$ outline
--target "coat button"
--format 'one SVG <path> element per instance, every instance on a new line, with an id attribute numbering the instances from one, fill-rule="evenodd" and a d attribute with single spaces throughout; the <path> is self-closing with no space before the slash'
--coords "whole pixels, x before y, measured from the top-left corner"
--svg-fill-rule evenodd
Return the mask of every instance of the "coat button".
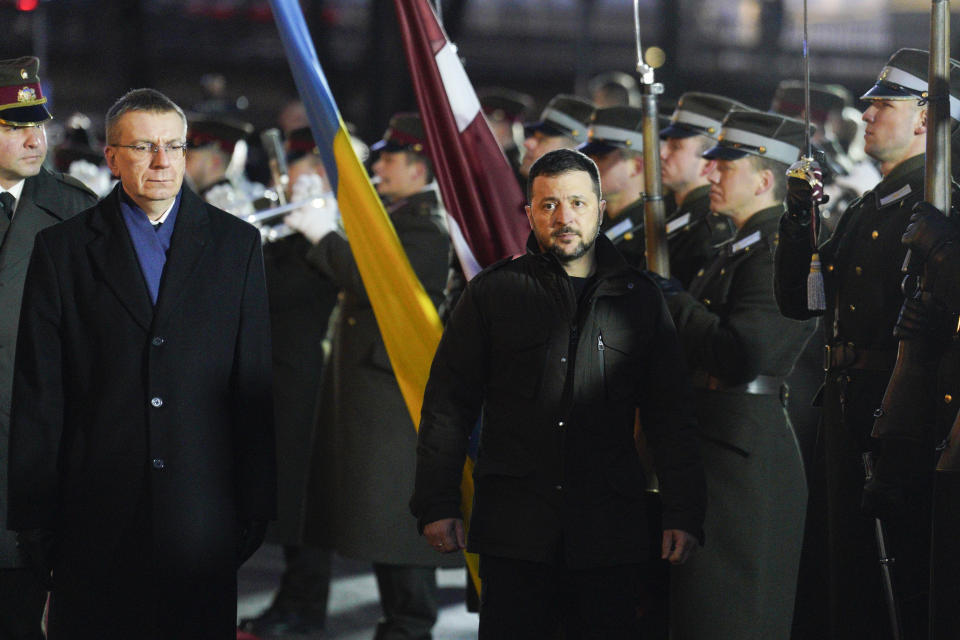
<path id="1" fill-rule="evenodd" d="M 561 421 L 558 421 L 558 427 L 563 427 L 565 426 L 565 422 L 563 420 L 559 420 Z"/>
<path id="2" fill-rule="evenodd" d="M 161 458 L 156 458 L 152 460 L 152 465 L 154 469 L 160 470 L 164 469 L 165 465 L 165 461 Z"/>
<path id="3" fill-rule="evenodd" d="M 877 230 L 873 230 L 871 234 L 871 238 L 875 240 L 879 237 L 879 233 Z"/>
<path id="4" fill-rule="evenodd" d="M 862 274 L 863 270 L 862 267 L 858 266 L 855 267 L 855 272 L 857 276 L 863 275 Z"/>
<path id="5" fill-rule="evenodd" d="M 165 340 L 164 338 L 159 336 L 156 336 L 152 338 L 151 342 L 152 346 L 158 347 L 164 344 Z"/>
<path id="6" fill-rule="evenodd" d="M 346 321 L 349 326 L 353 326 L 356 325 L 357 320 L 353 317 L 348 317 Z"/>
<path id="7" fill-rule="evenodd" d="M 567 359 L 566 356 L 562 356 L 560 360 L 561 362 L 562 363 L 566 363 Z"/>
<path id="8" fill-rule="evenodd" d="M 163 404 L 163 400 L 159 397 L 155 397 L 150 400 L 151 407 L 152 406 L 155 408 L 160 408 Z"/>
<path id="9" fill-rule="evenodd" d="M 947 405 L 948 404 L 952 402 L 952 395 L 950 394 L 946 394 L 944 397 L 944 401 Z"/>

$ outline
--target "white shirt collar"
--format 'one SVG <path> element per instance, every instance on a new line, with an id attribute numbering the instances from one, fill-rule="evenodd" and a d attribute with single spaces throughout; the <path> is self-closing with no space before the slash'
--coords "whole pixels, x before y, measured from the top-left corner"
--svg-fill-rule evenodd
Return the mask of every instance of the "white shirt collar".
<path id="1" fill-rule="evenodd" d="M 156 227 L 164 223 L 168 217 L 176 201 L 165 211 L 157 220 L 150 220 L 151 224 Z"/>

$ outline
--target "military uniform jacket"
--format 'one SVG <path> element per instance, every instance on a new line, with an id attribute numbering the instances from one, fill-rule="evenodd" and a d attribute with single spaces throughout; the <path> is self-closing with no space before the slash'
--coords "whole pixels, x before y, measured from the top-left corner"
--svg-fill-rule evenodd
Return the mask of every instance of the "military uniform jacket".
<path id="1" fill-rule="evenodd" d="M 583 568 L 643 562 L 647 557 L 649 541 L 644 496 L 646 483 L 633 442 L 635 409 L 654 451 L 663 502 L 662 528 L 686 530 L 701 539 L 704 498 L 702 469 L 696 445 L 689 392 L 676 334 L 656 286 L 642 273 L 628 266 L 603 235 L 596 242 L 598 266 L 578 303 L 571 282 L 556 257 L 540 252 L 531 235 L 527 255 L 495 264 L 472 279 L 447 325 L 432 366 L 423 405 L 418 452 L 416 489 L 410 505 L 421 526 L 440 519 L 461 517 L 459 487 L 469 436 L 479 415 L 483 420 L 475 473 L 475 492 L 467 548 L 477 553 Z"/>
<path id="2" fill-rule="evenodd" d="M 260 236 L 254 227 L 205 203 L 184 187 L 157 302 L 154 308 L 120 210 L 120 186 L 92 209 L 38 233 L 26 280 L 17 351 L 11 436 L 9 527 L 15 530 L 52 529 L 57 539 L 52 615 L 72 625 L 76 637 L 138 637 L 150 621 L 135 630 L 116 626 L 117 608 L 139 610 L 157 594 L 174 608 L 165 623 L 186 627 L 180 637 L 232 637 L 235 630 L 237 540 L 238 522 L 276 517 L 276 479 L 270 375 L 270 335 Z M 118 551 L 119 543 L 146 528 L 137 558 Z M 149 576 L 129 568 L 149 566 Z"/>
<path id="3" fill-rule="evenodd" d="M 306 501 L 304 543 L 331 548 L 349 557 L 380 563 L 426 566 L 457 566 L 463 563 L 461 554 L 438 555 L 418 534 L 416 523 L 407 506 L 413 488 L 417 433 L 399 388 L 378 325 L 349 244 L 344 237 L 333 232 L 308 252 L 308 260 L 342 290 L 339 311 L 332 335 L 331 355 L 321 383 L 321 404 Z M 447 276 L 450 241 L 435 192 L 427 190 L 388 207 L 393 226 L 417 276 L 435 305 L 441 301 Z"/>
<path id="4" fill-rule="evenodd" d="M 721 246 L 719 255 L 693 279 L 689 291 L 670 297 L 668 303 L 679 331 L 688 363 L 692 371 L 702 371 L 720 380 L 726 387 L 751 382 L 759 375 L 783 377 L 788 374 L 803 345 L 813 331 L 813 324 L 781 317 L 773 293 L 773 256 L 777 241 L 777 223 L 784 208 L 777 206 L 755 213 L 732 238 Z"/>
<path id="5" fill-rule="evenodd" d="M 756 212 L 720 250 L 720 254 L 694 278 L 689 292 L 672 296 L 668 300 L 697 387 L 698 426 L 707 478 L 708 508 L 705 524 L 706 546 L 683 566 L 673 568 L 671 610 L 672 636 L 678 639 L 735 638 L 746 640 L 789 637 L 802 538 L 807 491 L 800 450 L 786 416 L 780 384 L 815 329 L 813 323 L 786 319 L 777 310 L 772 287 L 773 256 L 781 205 Z M 746 389 L 749 382 L 764 383 L 765 388 Z"/>
<path id="6" fill-rule="evenodd" d="M 732 236 L 732 226 L 727 219 L 710 211 L 709 186 L 702 186 L 689 193 L 677 209 L 667 218 L 666 229 L 671 275 L 679 280 L 684 287 L 688 287 L 697 272 L 717 254 L 717 246 Z M 622 235 L 626 229 L 641 225 L 638 229 L 628 233 L 616 245 L 631 265 L 643 268 L 645 264 L 645 240 L 643 230 L 644 210 L 642 201 L 638 200 L 624 210 L 616 220 L 605 220 L 604 230 L 611 239 Z"/>
<path id="7" fill-rule="evenodd" d="M 8 450 L 14 358 L 23 287 L 36 233 L 42 229 L 62 221 L 94 204 L 96 196 L 74 178 L 42 169 L 38 175 L 27 178 L 12 222 L 0 215 L 0 568 L 20 566 L 21 562 L 14 534 L 6 530 Z"/>

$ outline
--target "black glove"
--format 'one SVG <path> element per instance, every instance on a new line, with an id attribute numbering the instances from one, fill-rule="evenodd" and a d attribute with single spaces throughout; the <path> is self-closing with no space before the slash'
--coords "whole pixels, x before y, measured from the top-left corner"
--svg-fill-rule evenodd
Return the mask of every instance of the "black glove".
<path id="1" fill-rule="evenodd" d="M 935 450 L 918 441 L 900 439 L 883 439 L 881 443 L 881 453 L 871 477 L 865 482 L 860 509 L 865 515 L 886 520 L 901 518 L 910 514 L 910 505 L 916 504 L 923 493 L 931 490 L 930 485 L 935 464 Z"/>
<path id="2" fill-rule="evenodd" d="M 253 555 L 263 542 L 266 534 L 268 524 L 267 521 L 255 519 L 239 523 L 237 555 L 237 566 L 240 566 Z"/>
<path id="3" fill-rule="evenodd" d="M 950 220 L 931 204 L 926 202 L 919 202 L 914 205 L 910 223 L 902 237 L 902 241 L 920 260 L 927 261 L 943 245 L 948 242 L 960 238 L 960 229 Z"/>
<path id="4" fill-rule="evenodd" d="M 806 225 L 810 223 L 812 213 L 816 205 L 827 203 L 829 197 L 823 193 L 823 176 L 821 168 L 817 162 L 803 158 L 789 167 L 787 174 L 787 192 L 786 201 L 788 217 L 793 221 L 802 225 Z"/>
<path id="5" fill-rule="evenodd" d="M 915 339 L 929 333 L 931 330 L 928 314 L 924 304 L 920 301 L 914 298 L 906 298 L 901 308 L 897 322 L 894 329 L 894 336 L 901 339 Z"/>
<path id="6" fill-rule="evenodd" d="M 51 572 L 53 567 L 54 551 L 56 535 L 51 529 L 33 529 L 17 532 L 17 546 L 21 552 L 29 569 L 33 571 L 44 590 L 50 590 L 52 586 Z"/>
<path id="7" fill-rule="evenodd" d="M 670 297 L 684 291 L 683 287 L 679 280 L 674 277 L 669 278 L 665 278 L 654 272 L 648 270 L 648 273 L 661 290 L 665 297 Z"/>

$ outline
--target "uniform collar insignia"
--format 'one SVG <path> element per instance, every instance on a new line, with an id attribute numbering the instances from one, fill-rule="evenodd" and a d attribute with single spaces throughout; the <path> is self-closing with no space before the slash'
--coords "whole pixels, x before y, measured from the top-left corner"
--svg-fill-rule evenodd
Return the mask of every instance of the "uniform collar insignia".
<path id="1" fill-rule="evenodd" d="M 761 231 L 758 230 L 732 244 L 731 252 L 735 254 L 755 244 L 761 240 L 762 236 Z"/>
<path id="2" fill-rule="evenodd" d="M 912 191 L 911 185 L 908 183 L 898 190 L 879 199 L 879 206 L 883 207 L 887 205 L 900 200 L 908 196 Z"/>
<path id="3" fill-rule="evenodd" d="M 691 219 L 691 214 L 688 212 L 666 223 L 666 233 L 669 234 L 682 229 L 690 223 Z"/>

